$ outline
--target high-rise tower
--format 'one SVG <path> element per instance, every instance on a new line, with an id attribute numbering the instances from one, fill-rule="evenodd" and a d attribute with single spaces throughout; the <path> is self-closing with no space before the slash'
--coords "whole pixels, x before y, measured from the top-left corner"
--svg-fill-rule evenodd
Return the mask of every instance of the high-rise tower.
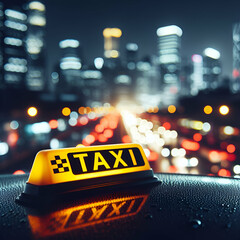
<path id="1" fill-rule="evenodd" d="M 176 100 L 180 87 L 179 76 L 181 64 L 181 58 L 180 54 L 182 30 L 177 25 L 173 25 L 162 27 L 157 29 L 158 41 L 158 53 L 161 75 L 161 86 L 163 90 L 163 105 L 173 104 Z"/>
<path id="2" fill-rule="evenodd" d="M 80 70 L 82 67 L 82 65 L 80 57 L 80 48 L 79 50 L 80 45 L 79 41 L 74 39 L 65 39 L 65 40 L 60 41 L 59 46 L 62 52 L 62 57 L 60 61 L 60 81 L 59 86 L 61 91 L 65 92 L 74 91 L 72 92 L 78 91 L 78 86 L 80 89 L 81 81 L 81 74 Z"/>
<path id="3" fill-rule="evenodd" d="M 193 55 L 192 56 L 193 72 L 191 76 L 191 78 L 192 82 L 190 91 L 191 95 L 197 95 L 199 91 L 205 89 L 206 87 L 205 81 L 204 83 L 203 80 L 203 59 L 201 55 L 195 54 Z"/>
<path id="4" fill-rule="evenodd" d="M 28 64 L 28 71 L 26 76 L 26 80 L 27 88 L 30 90 L 38 91 L 42 91 L 45 87 L 46 83 L 46 68 L 45 37 L 46 18 L 45 13 L 45 6 L 42 2 L 38 1 L 31 1 L 27 4 L 28 26 L 26 41 L 26 49 L 28 57 L 27 56 Z"/>
<path id="5" fill-rule="evenodd" d="M 23 11 L 21 7 L 12 7 L 10 2 L 2 6 L 1 13 L 2 11 L 1 21 L 3 22 L 3 26 L 1 28 L 1 44 L 2 48 L 1 52 L 2 58 L 2 68 L 1 70 L 3 78 L 2 80 L 5 87 L 10 88 L 20 89 L 25 87 L 25 78 L 27 70 L 27 63 L 24 40 L 26 35 L 27 27 L 26 23 L 27 19 L 27 15 Z"/>
<path id="6" fill-rule="evenodd" d="M 220 81 L 219 77 L 221 73 L 220 57 L 220 53 L 218 50 L 211 48 L 206 48 L 203 53 L 203 77 L 205 88 L 207 88 L 209 90 L 213 90 L 219 87 L 220 83 Z"/>
<path id="7" fill-rule="evenodd" d="M 235 23 L 233 26 L 233 64 L 232 81 L 231 88 L 232 92 L 237 93 L 235 92 L 240 92 L 240 23 Z"/>
<path id="8" fill-rule="evenodd" d="M 107 67 L 114 68 L 119 59 L 120 53 L 119 48 L 120 48 L 119 44 L 119 40 L 122 35 L 122 31 L 118 28 L 106 28 L 103 30 L 104 42 L 104 50 L 105 64 Z"/>

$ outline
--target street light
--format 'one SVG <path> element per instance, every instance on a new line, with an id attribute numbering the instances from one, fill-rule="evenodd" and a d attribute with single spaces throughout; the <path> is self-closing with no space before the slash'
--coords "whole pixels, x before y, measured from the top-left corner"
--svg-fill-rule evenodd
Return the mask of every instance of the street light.
<path id="1" fill-rule="evenodd" d="M 227 115 L 229 112 L 229 107 L 225 105 L 221 105 L 223 106 L 220 106 L 219 111 L 221 115 Z"/>
<path id="2" fill-rule="evenodd" d="M 27 112 L 30 117 L 35 117 L 36 116 L 38 112 L 37 108 L 33 107 L 29 107 L 27 111 Z"/>

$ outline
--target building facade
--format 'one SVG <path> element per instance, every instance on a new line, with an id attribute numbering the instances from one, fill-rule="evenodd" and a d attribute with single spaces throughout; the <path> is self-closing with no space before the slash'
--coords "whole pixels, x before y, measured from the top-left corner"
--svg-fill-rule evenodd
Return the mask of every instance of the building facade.
<path id="1" fill-rule="evenodd" d="M 27 13 L 28 17 L 27 24 L 28 27 L 26 39 L 26 46 L 28 66 L 28 71 L 26 75 L 26 85 L 29 90 L 38 91 L 42 91 L 48 88 L 46 78 L 47 78 L 46 73 L 46 44 L 45 40 L 46 30 L 45 31 L 46 25 L 46 18 L 45 13 L 46 9 L 44 4 L 39 1 L 30 1 L 27 5 Z"/>
<path id="2" fill-rule="evenodd" d="M 179 78 L 181 66 L 181 57 L 180 53 L 181 47 L 181 40 L 182 32 L 181 28 L 175 25 L 171 25 L 169 26 L 161 27 L 157 29 L 158 43 L 158 51 L 159 63 L 161 75 L 161 86 L 163 98 L 162 103 L 164 107 L 170 104 L 175 104 L 177 100 L 180 89 L 180 82 Z"/>

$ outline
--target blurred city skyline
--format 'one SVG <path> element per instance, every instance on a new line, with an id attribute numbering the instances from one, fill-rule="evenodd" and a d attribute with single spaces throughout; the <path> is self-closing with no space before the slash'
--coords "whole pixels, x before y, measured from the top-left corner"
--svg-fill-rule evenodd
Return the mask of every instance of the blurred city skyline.
<path id="1" fill-rule="evenodd" d="M 120 2 L 104 0 L 100 2 L 93 0 L 84 3 L 75 0 L 63 1 L 50 0 L 52 1 L 46 1 L 47 27 L 47 33 L 46 37 L 48 62 L 48 71 L 50 72 L 54 65 L 58 63 L 60 55 L 58 42 L 67 38 L 73 38 L 79 40 L 82 47 L 84 56 L 87 64 L 92 64 L 95 57 L 103 57 L 103 39 L 102 32 L 105 27 L 119 27 L 123 33 L 120 43 L 120 53 L 124 58 L 124 48 L 128 42 L 136 42 L 139 46 L 139 57 L 140 59 L 146 56 L 157 55 L 157 37 L 156 32 L 157 28 L 167 25 L 175 24 L 181 27 L 183 31 L 181 56 L 190 61 L 192 54 L 202 54 L 205 48 L 210 47 L 217 49 L 221 53 L 222 71 L 222 75 L 231 77 L 232 67 L 232 25 L 239 20 L 240 16 L 237 9 L 240 4 L 236 1 L 229 1 L 228 4 L 221 2 L 213 1 L 209 2 L 205 1 L 198 2 L 182 1 L 181 2 L 175 1 L 168 3 L 160 1 L 122 1 Z"/>

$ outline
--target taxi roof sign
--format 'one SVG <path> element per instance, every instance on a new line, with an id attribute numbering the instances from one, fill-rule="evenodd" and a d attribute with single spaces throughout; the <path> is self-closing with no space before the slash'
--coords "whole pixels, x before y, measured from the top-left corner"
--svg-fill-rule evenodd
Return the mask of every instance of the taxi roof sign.
<path id="1" fill-rule="evenodd" d="M 21 203 L 32 197 L 35 198 L 53 195 L 57 195 L 74 191 L 78 191 L 109 186 L 125 184 L 133 184 L 144 182 L 158 182 L 157 178 L 154 177 L 153 172 L 142 148 L 139 144 L 118 144 L 114 145 L 108 145 L 74 148 L 70 148 L 51 150 L 44 150 L 39 152 L 36 156 L 24 191 L 18 199 Z"/>

